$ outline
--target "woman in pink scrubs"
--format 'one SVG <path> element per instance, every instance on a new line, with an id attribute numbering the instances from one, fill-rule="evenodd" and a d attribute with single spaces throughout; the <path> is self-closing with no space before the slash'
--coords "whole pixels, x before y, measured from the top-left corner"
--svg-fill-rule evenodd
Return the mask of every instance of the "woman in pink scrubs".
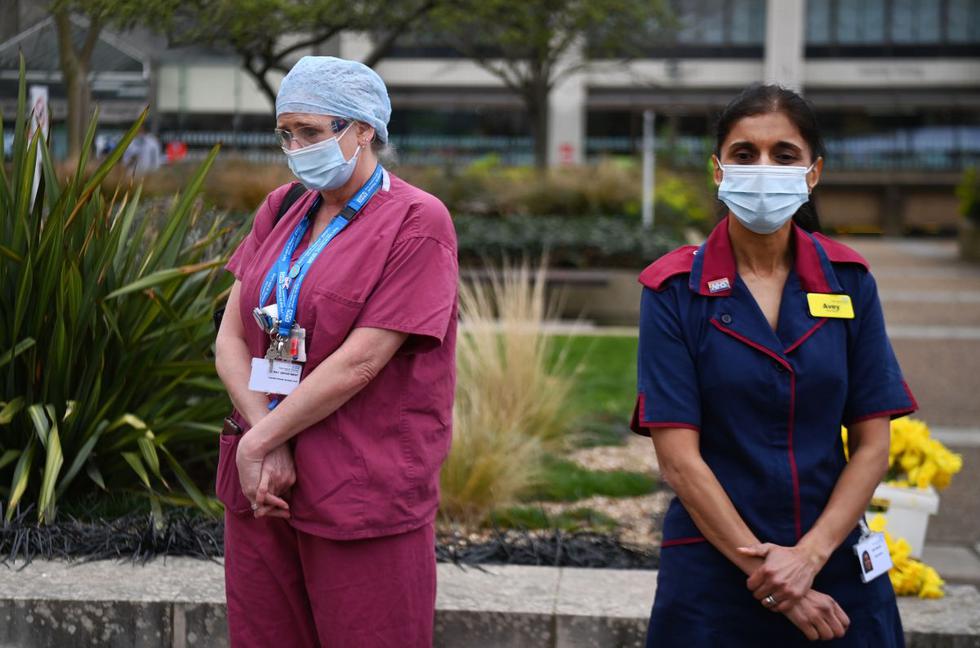
<path id="1" fill-rule="evenodd" d="M 277 130 L 288 164 L 307 190 L 278 220 L 276 216 L 291 186 L 275 189 L 258 210 L 252 229 L 226 266 L 236 277 L 217 339 L 217 369 L 235 407 L 221 437 L 216 492 L 226 507 L 225 558 L 229 632 L 232 646 L 424 647 L 431 646 L 436 582 L 433 522 L 437 511 L 439 469 L 449 449 L 454 388 L 458 274 L 455 233 L 446 207 L 436 198 L 385 171 L 375 153 L 386 142 L 390 104 L 384 83 L 376 73 L 360 63 L 329 57 L 303 57 L 284 78 L 276 102 Z"/>

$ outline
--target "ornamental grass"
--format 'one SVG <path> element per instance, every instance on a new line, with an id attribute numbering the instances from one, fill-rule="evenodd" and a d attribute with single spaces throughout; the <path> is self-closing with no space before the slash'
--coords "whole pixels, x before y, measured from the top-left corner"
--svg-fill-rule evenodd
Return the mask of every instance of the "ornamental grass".
<path id="1" fill-rule="evenodd" d="M 489 282 L 464 283 L 460 290 L 460 311 L 461 329 L 457 347 L 458 372 L 452 448 L 441 472 L 442 514 L 451 520 L 470 524 L 484 521 L 493 509 L 513 503 L 540 478 L 545 453 L 562 449 L 575 416 L 572 400 L 574 368 L 567 366 L 564 352 L 552 349 L 556 341 L 546 334 L 544 323 L 556 312 L 556 303 L 545 298 L 544 264 L 532 271 L 527 263 L 489 274 Z"/>

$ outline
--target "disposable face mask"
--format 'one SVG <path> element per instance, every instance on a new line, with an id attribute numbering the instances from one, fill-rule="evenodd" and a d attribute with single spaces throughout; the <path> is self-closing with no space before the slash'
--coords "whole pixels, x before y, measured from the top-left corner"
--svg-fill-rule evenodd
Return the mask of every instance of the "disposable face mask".
<path id="1" fill-rule="evenodd" d="M 805 175 L 814 167 L 772 165 L 722 165 L 723 177 L 718 189 L 718 196 L 745 227 L 758 234 L 771 234 L 780 229 L 810 197 Z"/>
<path id="2" fill-rule="evenodd" d="M 352 175 L 361 149 L 360 145 L 350 160 L 345 160 L 339 141 L 354 124 L 350 124 L 342 133 L 335 137 L 295 150 L 283 149 L 289 167 L 300 182 L 309 189 L 317 191 L 337 189 L 345 184 Z"/>

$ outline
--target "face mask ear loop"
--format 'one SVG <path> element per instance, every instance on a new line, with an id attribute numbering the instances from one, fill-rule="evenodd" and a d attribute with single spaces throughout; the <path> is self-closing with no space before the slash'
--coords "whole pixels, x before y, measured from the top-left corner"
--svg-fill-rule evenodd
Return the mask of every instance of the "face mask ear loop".
<path id="1" fill-rule="evenodd" d="M 810 172 L 815 169 L 816 161 L 822 158 L 818 157 L 807 169 L 805 172 L 804 177 L 805 182 L 807 183 L 808 193 L 812 193 L 813 188 L 815 188 L 815 183 L 812 187 L 807 179 Z"/>
<path id="2" fill-rule="evenodd" d="M 712 154 L 711 158 L 713 162 L 715 167 L 721 172 L 721 178 L 720 182 L 724 180 L 724 166 L 716 154 Z"/>

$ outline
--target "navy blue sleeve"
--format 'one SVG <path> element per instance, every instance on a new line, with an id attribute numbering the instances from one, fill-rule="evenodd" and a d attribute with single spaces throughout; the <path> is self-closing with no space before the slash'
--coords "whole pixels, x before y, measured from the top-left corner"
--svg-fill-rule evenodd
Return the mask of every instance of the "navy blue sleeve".
<path id="1" fill-rule="evenodd" d="M 862 272 L 858 285 L 857 295 L 852 295 L 856 319 L 852 320 L 848 346 L 848 391 L 843 420 L 845 426 L 868 419 L 886 416 L 895 418 L 915 412 L 918 406 L 904 379 L 886 332 L 884 318 L 875 280 L 870 272 Z"/>
<path id="2" fill-rule="evenodd" d="M 700 396 L 695 362 L 687 343 L 675 296 L 670 289 L 659 292 L 644 287 L 641 300 L 638 364 L 638 395 L 631 425 L 632 431 L 646 436 L 650 436 L 650 428 L 663 428 L 680 427 L 699 430 L 701 421 Z"/>

